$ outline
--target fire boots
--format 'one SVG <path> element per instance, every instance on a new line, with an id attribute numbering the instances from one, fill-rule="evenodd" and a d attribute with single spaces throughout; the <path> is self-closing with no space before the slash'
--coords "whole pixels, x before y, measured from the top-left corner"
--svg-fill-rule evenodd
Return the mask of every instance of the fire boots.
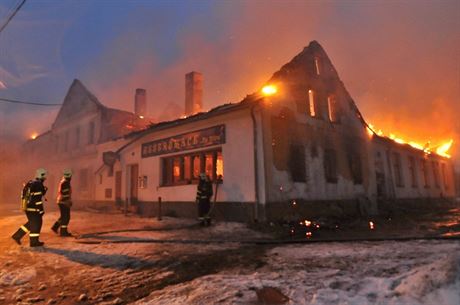
<path id="1" fill-rule="evenodd" d="M 74 236 L 72 234 L 68 232 L 67 227 L 68 226 L 61 226 L 60 229 L 60 236 L 63 237 L 70 237 Z"/>
<path id="2" fill-rule="evenodd" d="M 31 236 L 30 239 L 30 247 L 39 247 L 44 245 L 44 242 L 39 241 L 39 237 L 37 236 Z"/>
<path id="3" fill-rule="evenodd" d="M 59 221 L 58 221 L 56 222 L 55 222 L 53 226 L 52 225 L 51 230 L 55 232 L 57 235 L 58 233 L 58 232 L 60 225 Z"/>
<path id="4" fill-rule="evenodd" d="M 21 240 L 29 231 L 28 229 L 23 226 L 22 226 L 12 235 L 12 239 L 19 245 L 21 245 Z"/>

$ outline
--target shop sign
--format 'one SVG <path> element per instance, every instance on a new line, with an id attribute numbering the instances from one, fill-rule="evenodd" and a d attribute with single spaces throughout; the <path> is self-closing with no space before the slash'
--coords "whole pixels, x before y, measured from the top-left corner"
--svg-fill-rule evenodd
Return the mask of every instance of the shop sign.
<path id="1" fill-rule="evenodd" d="M 223 144 L 225 143 L 225 125 L 219 125 L 195 131 L 174 136 L 166 138 L 145 143 L 142 144 L 142 158 L 145 158 L 159 155 L 179 152 L 216 145 Z"/>

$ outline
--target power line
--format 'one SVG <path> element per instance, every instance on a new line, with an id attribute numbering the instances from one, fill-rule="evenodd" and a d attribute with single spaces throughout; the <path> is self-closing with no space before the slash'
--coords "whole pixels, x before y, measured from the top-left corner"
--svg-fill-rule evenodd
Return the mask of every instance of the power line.
<path id="1" fill-rule="evenodd" d="M 9 23 L 14 17 L 25 3 L 26 1 L 27 0 L 22 0 L 22 1 L 18 7 L 15 10 L 8 18 L 4 24 L 2 25 L 0 29 L 0 33 L 4 30 Z"/>
<path id="2" fill-rule="evenodd" d="M 46 103 L 30 102 L 15 100 L 3 98 L 0 98 L 0 102 L 6 102 L 10 103 L 23 104 L 39 106 L 60 106 L 63 104 L 50 104 Z"/>

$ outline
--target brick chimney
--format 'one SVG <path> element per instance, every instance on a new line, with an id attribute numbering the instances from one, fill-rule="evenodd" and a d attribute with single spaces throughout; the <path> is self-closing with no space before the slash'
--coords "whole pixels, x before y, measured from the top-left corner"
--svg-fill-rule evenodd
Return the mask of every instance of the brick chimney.
<path id="1" fill-rule="evenodd" d="M 195 114 L 202 111 L 203 84 L 203 75 L 198 72 L 190 72 L 185 75 L 185 115 L 188 116 Z"/>
<path id="2" fill-rule="evenodd" d="M 144 89 L 139 88 L 135 90 L 135 94 L 134 111 L 135 115 L 145 117 L 146 115 L 147 109 L 146 90 Z"/>

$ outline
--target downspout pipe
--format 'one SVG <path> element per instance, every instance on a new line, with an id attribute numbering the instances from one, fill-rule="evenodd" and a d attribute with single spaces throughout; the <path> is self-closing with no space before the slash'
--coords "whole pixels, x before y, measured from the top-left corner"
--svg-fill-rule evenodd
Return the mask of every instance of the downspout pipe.
<path id="1" fill-rule="evenodd" d="M 258 171 L 259 173 L 258 166 L 258 153 L 257 132 L 258 134 L 257 124 L 255 116 L 255 108 L 258 104 L 254 104 L 251 108 L 251 115 L 253 126 L 253 138 L 254 154 L 253 159 L 254 157 L 254 174 L 255 192 L 255 196 L 254 217 L 254 221 L 258 223 L 259 213 L 258 209 L 259 199 L 259 182 Z"/>

